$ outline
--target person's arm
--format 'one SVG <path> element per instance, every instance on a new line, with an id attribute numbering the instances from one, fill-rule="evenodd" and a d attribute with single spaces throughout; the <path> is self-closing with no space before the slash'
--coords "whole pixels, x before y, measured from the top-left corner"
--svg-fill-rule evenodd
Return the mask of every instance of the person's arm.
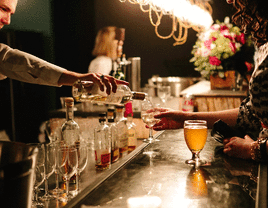
<path id="1" fill-rule="evenodd" d="M 65 69 L 57 66 L 41 59 L 32 55 L 19 50 L 13 49 L 6 45 L 0 43 L 0 73 L 3 75 L 16 80 L 29 83 L 37 84 L 54 86 L 58 86 L 58 81 L 63 72 L 68 71 Z"/>
<path id="2" fill-rule="evenodd" d="M 155 116 L 156 118 L 160 118 L 162 120 L 154 126 L 154 130 L 176 129 L 184 127 L 183 126 L 183 124 L 185 120 L 206 120 L 208 128 L 212 128 L 214 122 L 220 119 L 229 125 L 233 127 L 235 126 L 239 110 L 240 109 L 236 108 L 234 109 L 226 110 L 222 111 L 206 112 L 193 112 L 175 111 L 169 110 L 165 112 L 163 112 Z"/>
<path id="3" fill-rule="evenodd" d="M 117 88 L 117 84 L 121 84 L 128 85 L 128 82 L 116 79 L 114 77 L 107 75 L 103 75 L 95 73 L 89 73 L 83 74 L 70 71 L 67 71 L 67 70 L 63 72 L 58 81 L 58 85 L 62 85 L 71 86 L 78 80 L 81 80 L 92 81 L 93 83 L 98 85 L 101 91 L 105 90 L 104 89 L 105 86 L 106 88 L 106 93 L 110 95 L 111 89 L 114 93 L 115 92 Z"/>
<path id="4" fill-rule="evenodd" d="M 0 74 L 4 75 L 12 79 L 18 80 L 24 82 L 43 85 L 56 86 L 61 86 L 63 85 L 72 86 L 78 79 L 83 80 L 91 81 L 99 86 L 100 90 L 104 91 L 104 86 L 106 86 L 106 91 L 109 95 L 111 90 L 115 93 L 118 84 L 128 84 L 127 82 L 121 81 L 114 78 L 110 76 L 101 76 L 101 74 L 97 74 L 91 73 L 83 74 L 70 71 L 50 63 L 32 55 L 19 50 L 13 49 L 8 46 L 4 44 L 0 44 Z"/>

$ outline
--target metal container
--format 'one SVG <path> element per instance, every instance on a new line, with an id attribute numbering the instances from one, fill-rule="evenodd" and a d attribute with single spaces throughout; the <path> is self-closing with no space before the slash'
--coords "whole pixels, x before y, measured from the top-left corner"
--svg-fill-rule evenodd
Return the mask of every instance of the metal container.
<path id="1" fill-rule="evenodd" d="M 1 207 L 22 207 L 29 208 L 31 207 L 34 178 L 34 171 L 36 164 L 36 158 L 38 153 L 38 149 L 36 147 L 17 142 L 8 142 L 0 141 L 0 195 Z"/>
<path id="2" fill-rule="evenodd" d="M 156 85 L 166 85 L 171 86 L 171 96 L 178 97 L 180 96 L 180 92 L 196 82 L 197 80 L 198 82 L 198 78 L 188 77 L 159 77 L 153 76 L 151 79 L 152 82 Z"/>
<path id="3" fill-rule="evenodd" d="M 124 73 L 126 77 L 126 81 L 130 82 L 129 83 L 129 86 L 132 91 L 140 91 L 141 85 L 141 58 L 139 57 L 130 57 L 127 62 L 126 69 L 124 69 Z"/>

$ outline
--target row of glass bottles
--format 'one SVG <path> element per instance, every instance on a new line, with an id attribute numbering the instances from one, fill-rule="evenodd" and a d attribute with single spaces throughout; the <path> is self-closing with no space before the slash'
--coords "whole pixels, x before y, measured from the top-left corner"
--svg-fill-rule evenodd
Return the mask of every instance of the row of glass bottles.
<path id="1" fill-rule="evenodd" d="M 106 121 L 106 113 L 99 114 L 99 123 L 98 127 L 94 131 L 94 145 L 95 153 L 96 169 L 99 170 L 109 169 L 112 163 L 116 162 L 120 158 L 125 156 L 136 148 L 137 144 L 136 130 L 135 125 L 132 120 L 133 116 L 132 107 L 131 102 L 126 104 L 126 108 L 125 115 L 127 118 L 124 117 L 124 105 L 116 105 L 116 115 L 113 109 L 109 108 L 107 111 L 107 118 L 108 124 Z M 61 128 L 61 142 L 69 146 L 76 145 L 80 143 L 79 132 L 79 126 L 74 120 L 74 115 L 73 111 L 74 103 L 74 99 L 70 97 L 65 99 L 66 107 L 66 120 Z"/>
<path id="2" fill-rule="evenodd" d="M 125 157 L 127 154 L 135 149 L 137 145 L 137 141 L 135 125 L 132 120 L 132 113 L 128 113 L 128 120 L 124 116 L 124 106 L 123 105 L 119 106 L 116 106 L 116 114 L 114 113 L 114 109 L 107 109 L 107 121 L 106 123 L 105 113 L 98 115 L 100 116 L 99 121 L 99 125 L 94 131 L 94 141 L 96 168 L 98 170 L 110 169 L 111 163 L 117 162 L 119 158 Z"/>

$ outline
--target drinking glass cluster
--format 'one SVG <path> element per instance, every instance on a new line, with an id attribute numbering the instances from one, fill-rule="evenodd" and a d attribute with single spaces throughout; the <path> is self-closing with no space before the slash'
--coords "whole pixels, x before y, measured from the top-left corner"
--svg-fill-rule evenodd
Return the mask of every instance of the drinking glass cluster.
<path id="1" fill-rule="evenodd" d="M 52 199 L 52 198 L 56 198 L 62 201 L 67 201 L 75 195 L 79 193 L 80 189 L 79 182 L 80 174 L 85 168 L 87 164 L 88 158 L 88 152 L 89 146 L 84 142 L 77 141 L 77 142 L 71 145 L 66 143 L 60 139 L 61 135 L 61 131 L 62 123 L 60 120 L 52 119 L 46 122 L 46 132 L 50 142 L 44 143 L 28 144 L 37 146 L 39 150 L 37 158 L 37 162 L 35 170 L 34 179 L 34 195 L 32 205 L 35 206 L 45 206 L 46 202 Z M 74 195 L 71 195 L 69 189 L 69 184 L 71 177 L 75 177 L 76 185 L 76 190 L 74 191 Z M 49 191 L 49 185 L 48 180 L 53 173 L 55 176 L 55 188 Z M 44 196 L 38 197 L 41 189 L 40 187 L 44 182 Z M 60 189 L 59 182 L 60 175 L 65 185 Z"/>

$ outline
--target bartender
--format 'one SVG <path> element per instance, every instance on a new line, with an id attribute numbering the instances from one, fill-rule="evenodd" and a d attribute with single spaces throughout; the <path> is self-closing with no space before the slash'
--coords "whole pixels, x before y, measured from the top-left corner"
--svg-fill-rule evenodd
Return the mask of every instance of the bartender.
<path id="1" fill-rule="evenodd" d="M 89 66 L 88 71 L 90 73 L 101 73 L 105 75 L 113 75 L 113 72 L 116 71 L 118 62 L 120 61 L 120 57 L 122 56 L 123 47 L 125 35 L 125 30 L 124 28 L 120 28 L 113 26 L 109 26 L 103 28 L 98 31 L 95 41 L 95 45 L 93 51 L 92 50 L 92 55 L 96 57 L 96 58 L 92 60 Z"/>
<path id="2" fill-rule="evenodd" d="M 7 77 L 24 82 L 43 85 L 58 86 L 66 85 L 67 86 L 72 86 L 74 82 L 78 80 L 78 79 L 91 81 L 99 86 L 100 90 L 103 91 L 105 85 L 107 94 L 110 94 L 111 90 L 115 92 L 118 84 L 127 84 L 126 82 L 117 80 L 111 76 L 105 75 L 98 73 L 88 73 L 84 74 L 73 72 L 55 65 L 47 62 L 34 56 L 24 52 L 14 49 L 13 49 L 6 45 L 0 43 L 0 79 L 3 79 Z M 11 17 L 15 12 L 18 0 L 0 0 L 0 29 L 2 29 L 5 25 L 9 25 L 11 21 Z"/>
<path id="3" fill-rule="evenodd" d="M 12 79 L 24 82 L 35 84 L 53 86 L 59 87 L 63 85 L 68 86 L 72 86 L 75 81 L 79 80 L 83 80 L 92 81 L 92 86 L 94 82 L 95 86 L 103 92 L 106 86 L 106 93 L 110 95 L 111 91 L 115 92 L 118 84 L 127 84 L 127 82 L 122 81 L 118 80 L 111 76 L 107 75 L 103 75 L 100 73 L 87 73 L 83 74 L 75 72 L 73 72 L 55 65 L 48 62 L 32 55 L 16 49 L 14 49 L 4 44 L 0 43 L 0 81 L 8 77 Z M 0 0 L 0 29 L 2 29 L 5 25 L 9 25 L 11 21 L 11 16 L 15 13 L 18 1 L 19 0 Z M 4 137 L 7 141 L 7 135 L 0 126 L 0 139 Z"/>

